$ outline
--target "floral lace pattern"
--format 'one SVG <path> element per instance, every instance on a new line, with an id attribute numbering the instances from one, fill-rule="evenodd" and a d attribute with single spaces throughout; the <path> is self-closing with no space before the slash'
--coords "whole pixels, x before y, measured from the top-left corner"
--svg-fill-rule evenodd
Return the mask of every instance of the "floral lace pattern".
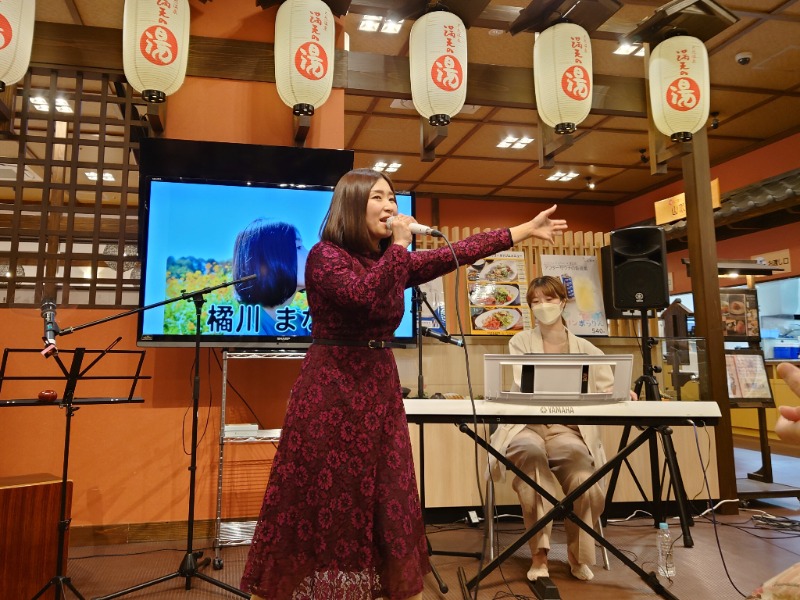
<path id="1" fill-rule="evenodd" d="M 351 346 L 311 345 L 292 390 L 280 441 L 240 588 L 267 600 L 309 599 L 366 600 L 379 597 L 400 600 L 422 592 L 423 578 L 430 568 L 408 430 L 396 365 L 391 350 Z M 313 318 L 313 337 L 340 340 L 391 339 L 404 313 L 403 288 L 421 284 L 454 269 L 450 248 L 415 253 L 393 244 L 381 255 L 356 255 L 323 241 L 313 247 L 307 259 L 306 278 L 309 305 Z M 512 245 L 508 230 L 499 230 L 474 236 L 453 245 L 460 264 L 468 264 Z"/>

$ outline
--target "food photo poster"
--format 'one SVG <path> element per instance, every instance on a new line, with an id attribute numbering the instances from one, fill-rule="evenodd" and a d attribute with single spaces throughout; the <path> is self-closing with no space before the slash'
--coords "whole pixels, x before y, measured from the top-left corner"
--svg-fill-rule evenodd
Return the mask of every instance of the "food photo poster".
<path id="1" fill-rule="evenodd" d="M 523 252 L 505 251 L 476 262 L 467 267 L 467 287 L 470 310 L 470 333 L 474 335 L 512 335 L 522 330 L 531 328 L 531 319 L 525 303 L 528 284 Z"/>

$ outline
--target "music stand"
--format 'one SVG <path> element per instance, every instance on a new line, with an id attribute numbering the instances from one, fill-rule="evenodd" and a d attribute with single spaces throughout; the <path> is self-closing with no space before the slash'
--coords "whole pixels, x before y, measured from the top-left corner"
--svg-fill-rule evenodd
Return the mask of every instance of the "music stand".
<path id="1" fill-rule="evenodd" d="M 53 353 L 54 359 L 64 377 L 9 376 L 5 376 L 9 355 L 13 353 L 40 352 L 32 349 L 5 349 L 0 367 L 0 388 L 4 380 L 40 380 L 45 379 L 66 380 L 65 388 L 58 406 L 65 409 L 65 429 L 60 496 L 60 508 L 58 524 L 56 574 L 34 595 L 32 600 L 36 600 L 52 587 L 55 587 L 55 598 L 66 598 L 66 588 L 81 600 L 85 600 L 65 572 L 64 548 L 71 519 L 66 516 L 68 474 L 71 431 L 71 420 L 80 405 L 106 404 L 143 401 L 132 397 L 138 380 L 150 378 L 140 374 L 144 358 L 144 351 L 111 350 L 122 338 L 117 338 L 106 350 L 87 350 L 83 348 L 61 351 L 74 354 L 70 368 L 66 367 L 57 353 Z M 82 379 L 109 380 L 132 380 L 132 384 L 127 398 L 89 398 L 76 400 L 74 396 L 78 381 Z M 121 354 L 139 354 L 139 359 L 135 374 L 131 376 L 108 376 L 86 377 L 87 372 L 108 353 Z M 29 406 L 49 404 L 45 402 L 33 400 L 9 400 L 2 403 L 6 406 Z M 82 369 L 83 358 L 88 354 L 98 355 L 88 366 Z"/>
<path id="2" fill-rule="evenodd" d="M 143 583 L 98 598 L 95 600 L 109 600 L 179 577 L 185 578 L 185 590 L 191 589 L 192 578 L 196 577 L 243 598 L 251 597 L 238 589 L 202 573 L 198 570 L 210 563 L 210 557 L 197 562 L 203 556 L 203 551 L 194 551 L 193 542 L 197 449 L 198 420 L 200 385 L 200 363 L 201 319 L 202 307 L 205 302 L 205 295 L 215 290 L 256 278 L 254 274 L 242 278 L 192 292 L 185 292 L 179 296 L 149 305 L 131 310 L 77 326 L 61 329 L 53 324 L 53 329 L 57 335 L 67 335 L 79 330 L 171 303 L 183 300 L 190 300 L 194 303 L 196 315 L 194 370 L 194 377 L 192 399 L 192 418 L 190 462 L 190 474 L 186 552 L 181 563 L 176 571 Z"/>
<path id="3" fill-rule="evenodd" d="M 661 426 L 656 428 L 662 443 L 666 465 L 670 476 L 670 485 L 674 491 L 684 543 L 684 547 L 690 548 L 695 545 L 689 528 L 694 522 L 687 508 L 688 502 L 672 439 L 672 429 L 668 426 Z M 660 401 L 661 397 L 655 373 L 661 372 L 661 368 L 652 364 L 652 348 L 658 343 L 649 335 L 648 311 L 640 311 L 641 320 L 643 373 L 635 382 L 634 391 L 641 400 L 642 390 L 646 401 Z M 654 526 L 657 527 L 665 518 L 661 500 L 662 481 L 659 477 L 660 471 L 658 463 L 658 440 L 654 437 L 650 437 L 649 442 L 651 480 Z M 627 458 L 626 458 L 612 470 L 606 495 L 606 505 L 604 513 L 608 514 L 612 502 L 621 464 L 625 464 L 642 497 L 646 502 L 647 496 Z M 620 452 L 627 444 L 631 430 L 631 426 L 624 426 L 618 449 Z"/>

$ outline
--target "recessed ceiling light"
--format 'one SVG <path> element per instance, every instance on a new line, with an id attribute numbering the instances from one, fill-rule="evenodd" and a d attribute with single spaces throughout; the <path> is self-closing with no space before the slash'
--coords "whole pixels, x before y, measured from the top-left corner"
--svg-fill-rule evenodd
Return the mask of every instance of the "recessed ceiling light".
<path id="1" fill-rule="evenodd" d="M 548 181 L 559 181 L 566 182 L 570 181 L 580 174 L 573 171 L 566 173 L 560 171 L 556 171 L 556 172 L 547 178 L 545 179 Z"/>
<path id="2" fill-rule="evenodd" d="M 525 136 L 521 137 L 512 136 L 508 136 L 495 146 L 501 148 L 508 148 L 519 149 L 524 148 L 534 140 L 534 138 L 530 138 Z"/>
<path id="3" fill-rule="evenodd" d="M 379 29 L 383 18 L 379 16 L 367 15 L 363 15 L 360 23 L 358 28 L 360 31 L 373 32 L 377 32 Z"/>
<path id="4" fill-rule="evenodd" d="M 368 15 L 363 15 L 358 28 L 360 31 L 371 32 L 378 32 L 390 34 L 396 34 L 400 32 L 404 21 L 402 20 L 397 21 L 386 19 L 382 16 Z"/>
<path id="5" fill-rule="evenodd" d="M 506 32 L 502 29 L 489 29 L 487 34 L 494 37 L 503 35 Z"/>
<path id="6" fill-rule="evenodd" d="M 389 173 L 395 172 L 402 167 L 402 163 L 396 162 L 392 162 L 388 163 L 384 161 L 377 161 L 373 167 L 373 170 L 381 172 L 381 171 Z"/>
<path id="7" fill-rule="evenodd" d="M 98 181 L 98 172 L 95 170 L 85 170 L 85 176 L 91 181 Z M 102 180 L 108 182 L 115 181 L 113 174 L 109 172 L 103 172 L 102 176 Z"/>
<path id="8" fill-rule="evenodd" d="M 644 46 L 640 44 L 630 44 L 626 42 L 621 42 L 619 46 L 613 52 L 614 54 L 621 55 L 625 55 L 644 56 Z"/>
<path id="9" fill-rule="evenodd" d="M 395 34 L 399 33 L 402 28 L 403 20 L 398 21 L 384 20 L 380 30 L 383 33 L 391 34 Z"/>

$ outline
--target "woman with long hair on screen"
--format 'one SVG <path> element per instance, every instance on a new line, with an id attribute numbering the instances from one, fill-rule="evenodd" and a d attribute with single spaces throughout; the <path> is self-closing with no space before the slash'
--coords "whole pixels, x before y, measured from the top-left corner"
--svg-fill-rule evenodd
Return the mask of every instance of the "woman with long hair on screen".
<path id="1" fill-rule="evenodd" d="M 405 312 L 403 290 L 438 277 L 456 268 L 449 248 L 417 253 L 406 250 L 413 238 L 408 225 L 415 222 L 411 216 L 398 215 L 392 183 L 386 175 L 366 168 L 347 172 L 338 183 L 321 230 L 321 240 L 309 252 L 305 280 L 314 338 L 292 390 L 280 441 L 240 587 L 258 598 L 281 600 L 296 598 L 369 600 L 379 597 L 398 600 L 421 595 L 424 576 L 430 568 L 401 387 L 390 341 Z M 567 227 L 565 221 L 551 219 L 555 205 L 520 226 L 477 234 L 453 245 L 460 264 L 469 264 L 532 237 L 553 242 L 554 235 Z"/>
<path id="2" fill-rule="evenodd" d="M 297 292 L 305 289 L 305 265 L 308 253 L 303 244 L 299 231 L 295 226 L 285 222 L 256 219 L 238 234 L 234 244 L 233 261 L 233 279 L 237 280 L 255 273 L 256 279 L 238 283 L 234 286 L 237 299 L 244 304 L 260 306 L 264 312 L 261 316 L 257 333 L 264 335 L 311 335 L 305 317 L 289 307 Z"/>
<path id="3" fill-rule="evenodd" d="M 599 428 L 593 425 L 525 424 L 505 424 L 498 427 L 491 439 L 491 444 L 518 468 L 536 482 L 551 495 L 557 497 L 561 489 L 566 494 L 574 490 L 606 462 Z M 561 353 L 603 355 L 602 351 L 587 340 L 577 337 L 568 330 L 562 314 L 568 300 L 567 291 L 559 279 L 549 276 L 535 278 L 528 289 L 526 298 L 536 322 L 536 326 L 513 336 L 509 342 L 509 353 L 516 354 Z M 595 543 L 593 538 L 569 519 L 565 519 L 568 561 L 572 575 L 586 582 L 594 577 L 590 567 L 595 563 Z M 519 496 L 525 527 L 530 530 L 553 506 L 519 477 L 514 476 L 512 486 Z M 594 526 L 605 508 L 605 488 L 601 480 L 575 501 L 573 512 L 588 525 Z M 529 540 L 533 563 L 526 576 L 532 581 L 548 575 L 547 555 L 550 547 L 551 522 Z M 594 365 L 589 368 L 588 392 L 609 392 L 614 383 L 613 373 L 609 365 Z M 495 481 L 504 481 L 506 468 L 493 457 L 490 461 L 490 474 Z M 518 364 L 514 369 L 514 391 L 520 391 L 522 368 Z M 632 391 L 631 398 L 637 399 Z"/>

